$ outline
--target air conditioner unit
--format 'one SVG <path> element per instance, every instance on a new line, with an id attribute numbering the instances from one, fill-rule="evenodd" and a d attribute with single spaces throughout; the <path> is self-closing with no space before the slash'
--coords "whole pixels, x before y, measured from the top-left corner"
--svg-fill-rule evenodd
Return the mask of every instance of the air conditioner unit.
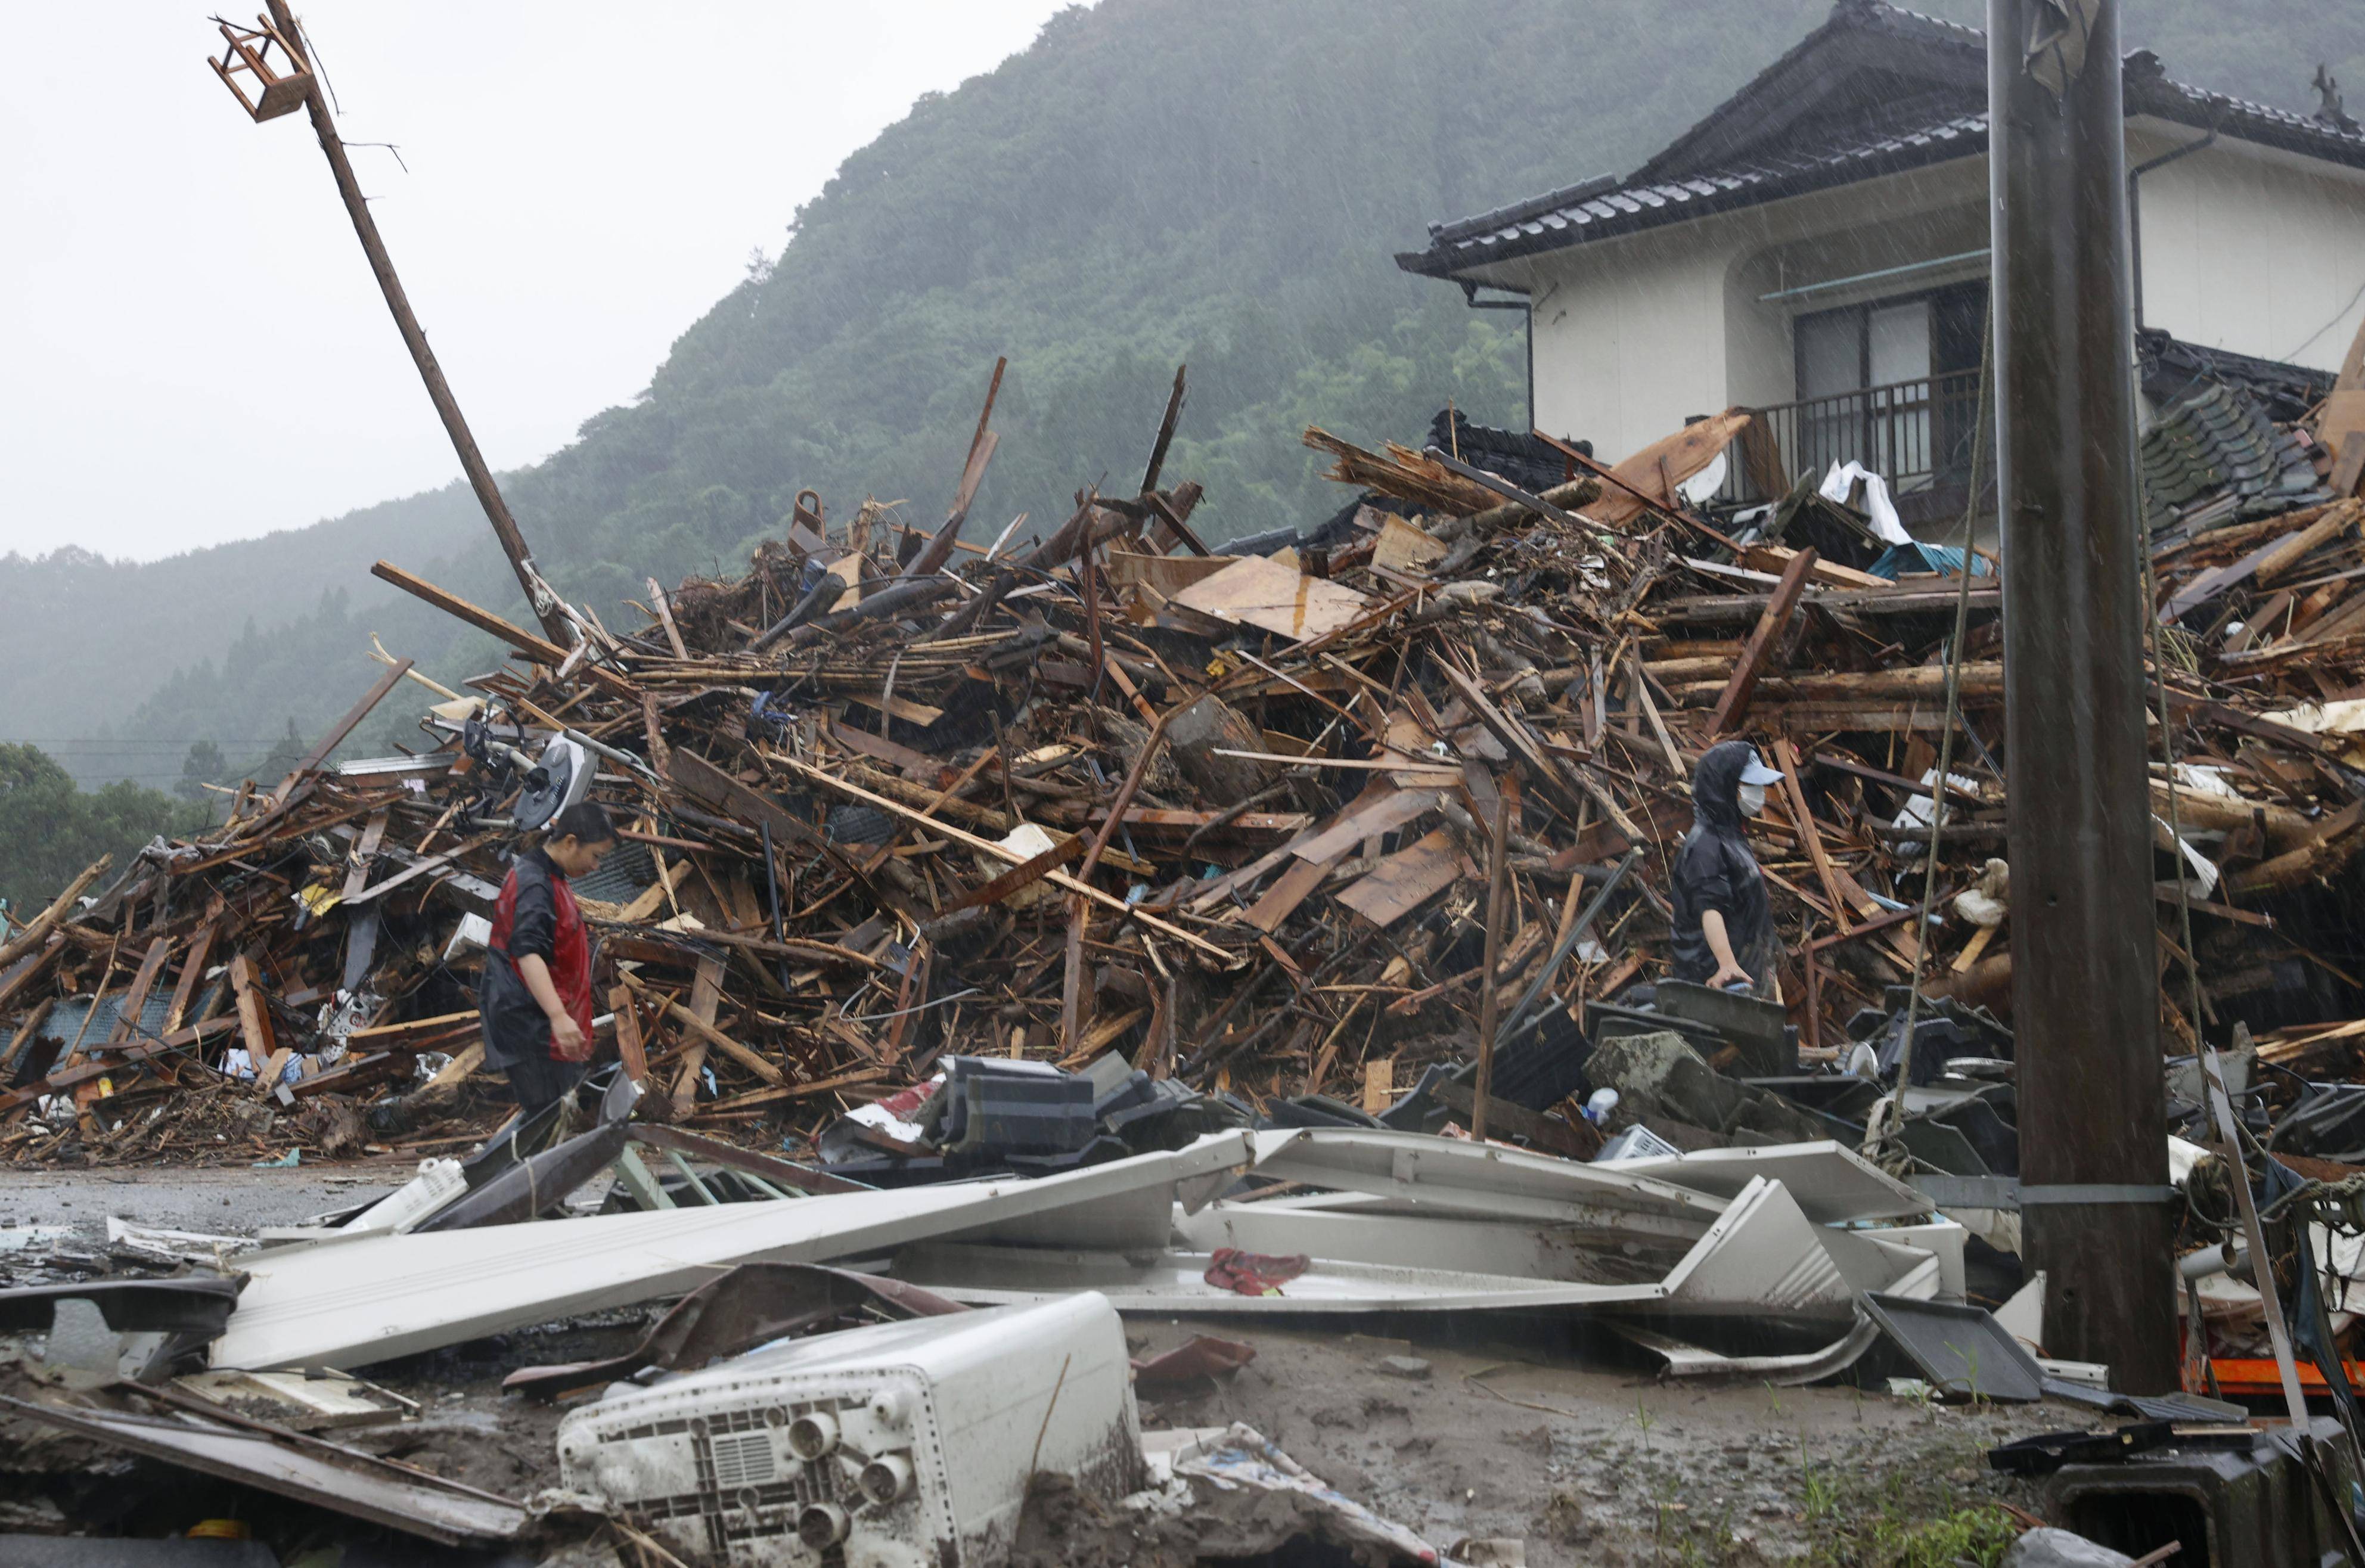
<path id="1" fill-rule="evenodd" d="M 1121 1320 L 1102 1294 L 1084 1293 L 1034 1305 L 995 1308 L 868 1327 L 780 1344 L 644 1387 L 621 1384 L 561 1423 L 556 1443 L 566 1486 L 603 1496 L 689 1562 L 773 1568 L 842 1562 L 846 1568 L 992 1568 L 1006 1560 L 1029 1479 L 1035 1473 L 1068 1475 L 1113 1500 L 1138 1485 L 1144 1463 Z"/>

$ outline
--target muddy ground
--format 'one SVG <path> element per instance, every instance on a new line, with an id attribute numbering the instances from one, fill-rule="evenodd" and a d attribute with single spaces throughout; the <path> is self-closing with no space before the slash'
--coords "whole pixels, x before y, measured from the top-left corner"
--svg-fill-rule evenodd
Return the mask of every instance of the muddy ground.
<path id="1" fill-rule="evenodd" d="M 1529 1564 L 1721 1563 L 1938 1563 L 1982 1560 L 1976 1538 L 2000 1518 L 1956 1518 L 1963 1509 L 2001 1502 L 2034 1510 L 2034 1498 L 1984 1466 L 1985 1449 L 2027 1432 L 2090 1425 L 2089 1412 L 2064 1406 L 1952 1408 L 1875 1390 L 1673 1383 L 1655 1374 L 1652 1359 L 1603 1334 L 1575 1345 L 1485 1341 L 1441 1323 L 1281 1325 L 1160 1317 L 1127 1323 L 1137 1355 L 1165 1350 L 1201 1331 L 1252 1342 L 1257 1360 L 1226 1381 L 1142 1393 L 1145 1426 L 1209 1427 L 1245 1421 L 1348 1495 L 1447 1549 L 1469 1540 L 1520 1540 Z M 419 1422 L 340 1437 L 451 1477 L 518 1497 L 557 1481 L 551 1437 L 563 1412 L 502 1396 L 499 1379 L 515 1367 L 619 1352 L 637 1338 L 654 1308 L 504 1336 L 372 1369 L 372 1375 L 426 1407 Z M 95 1247 L 110 1214 L 148 1225 L 235 1234 L 290 1223 L 391 1190 L 406 1172 L 387 1166 L 311 1170 L 0 1173 L 0 1226 L 65 1224 Z M 169 1487 L 156 1506 L 122 1519 L 131 1534 L 169 1526 Z"/>
<path id="2" fill-rule="evenodd" d="M 83 1170 L 0 1170 L 0 1227 L 72 1225 L 85 1240 L 104 1241 L 108 1215 L 146 1226 L 208 1233 L 250 1236 L 262 1227 L 296 1225 L 324 1212 L 355 1206 L 396 1190 L 415 1172 L 409 1165 L 387 1163 L 268 1169 L 117 1169 Z"/>

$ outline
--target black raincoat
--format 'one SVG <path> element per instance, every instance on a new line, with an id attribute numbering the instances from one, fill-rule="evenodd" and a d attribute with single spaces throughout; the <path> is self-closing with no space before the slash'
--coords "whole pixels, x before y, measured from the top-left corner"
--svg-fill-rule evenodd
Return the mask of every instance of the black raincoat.
<path id="1" fill-rule="evenodd" d="M 1738 795 L 1741 776 L 1755 754 L 1746 742 L 1728 741 L 1710 747 L 1702 756 L 1693 778 L 1695 822 L 1675 858 L 1672 880 L 1672 975 L 1676 979 L 1704 984 L 1716 970 L 1718 962 L 1704 935 L 1701 916 L 1710 909 L 1721 914 L 1735 958 L 1749 974 L 1759 996 L 1772 995 L 1778 952 L 1763 875 L 1744 840 Z"/>

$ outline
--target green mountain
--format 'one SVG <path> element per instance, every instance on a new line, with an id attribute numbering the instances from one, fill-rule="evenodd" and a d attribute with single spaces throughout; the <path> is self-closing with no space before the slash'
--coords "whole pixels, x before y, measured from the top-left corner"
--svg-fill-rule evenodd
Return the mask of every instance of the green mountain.
<path id="1" fill-rule="evenodd" d="M 36 744 L 87 787 L 125 778 L 158 787 L 177 781 L 190 740 L 215 739 L 234 769 L 251 767 L 266 753 L 290 716 L 311 727 L 321 711 L 348 705 L 368 669 L 366 628 L 353 635 L 336 622 L 365 583 L 368 562 L 390 548 L 426 563 L 476 548 L 488 531 L 472 495 L 457 482 L 443 489 L 352 512 L 333 521 L 146 563 L 115 562 L 73 546 L 37 558 L 0 555 L 0 740 Z"/>
<path id="2" fill-rule="evenodd" d="M 1399 274 L 1390 253 L 1417 245 L 1424 224 L 1639 162 L 1822 19 L 1827 0 L 1496 0 L 1481 7 L 1384 0 L 1106 0 L 1054 17 L 1030 48 L 947 94 L 925 95 L 794 214 L 786 248 L 687 329 L 640 398 L 591 418 L 570 446 L 503 481 L 528 540 L 561 590 L 606 612 L 654 577 L 735 570 L 810 487 L 837 518 L 876 495 L 924 527 L 941 518 L 995 355 L 1011 359 L 994 423 L 1004 438 L 970 525 L 982 535 L 1022 511 L 1048 529 L 1086 483 L 1131 487 L 1176 363 L 1191 365 L 1191 398 L 1167 473 L 1207 487 L 1202 518 L 1219 538 L 1323 516 L 1342 499 L 1295 438 L 1309 420 L 1362 439 L 1414 435 L 1449 398 L 1481 421 L 1517 423 L 1524 409 L 1517 315 L 1468 310 L 1455 291 Z M 522 616 L 514 585 L 464 492 L 447 490 L 358 512 L 317 529 L 129 569 L 77 556 L 0 562 L 14 603 L 79 595 L 56 621 L 82 641 L 11 627 L 0 683 L 0 734 L 88 734 L 99 721 L 156 751 L 212 738 L 235 764 L 295 721 L 315 731 L 371 679 L 370 633 L 448 680 L 495 662 L 491 643 L 366 577 L 380 554 L 491 607 Z M 2148 0 L 2131 6 L 2131 43 L 2158 47 L 2173 74 L 2249 97 L 2312 107 L 2303 88 L 2317 59 L 2365 87 L 2365 13 L 2281 0 Z M 135 647 L 93 645 L 99 613 L 142 631 Z M 1978 0 L 1944 0 L 1929 8 L 1976 23 Z M 356 742 L 375 749 L 400 726 L 384 720 Z"/>

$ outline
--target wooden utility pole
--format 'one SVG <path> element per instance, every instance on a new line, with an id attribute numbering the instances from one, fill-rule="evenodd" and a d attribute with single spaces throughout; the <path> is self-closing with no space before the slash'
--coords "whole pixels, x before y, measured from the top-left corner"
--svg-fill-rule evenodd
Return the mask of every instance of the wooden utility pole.
<path id="1" fill-rule="evenodd" d="M 275 31 L 308 80 L 303 100 L 355 230 L 389 308 L 475 493 L 488 518 L 529 603 L 552 642 L 571 647 L 578 634 L 533 566 L 532 555 L 481 453 L 409 302 L 338 134 L 317 71 L 310 70 L 308 44 L 302 39 L 286 0 L 266 0 Z"/>
<path id="2" fill-rule="evenodd" d="M 2048 1275 L 2046 1342 L 2055 1355 L 2110 1363 L 2115 1387 L 2142 1394 L 2178 1387 L 2172 1234 L 2157 981 L 2143 637 L 2146 606 L 2140 582 L 2119 0 L 1989 0 L 1990 165 L 2010 845 L 2017 941 L 2013 974 L 2024 1262 Z"/>

